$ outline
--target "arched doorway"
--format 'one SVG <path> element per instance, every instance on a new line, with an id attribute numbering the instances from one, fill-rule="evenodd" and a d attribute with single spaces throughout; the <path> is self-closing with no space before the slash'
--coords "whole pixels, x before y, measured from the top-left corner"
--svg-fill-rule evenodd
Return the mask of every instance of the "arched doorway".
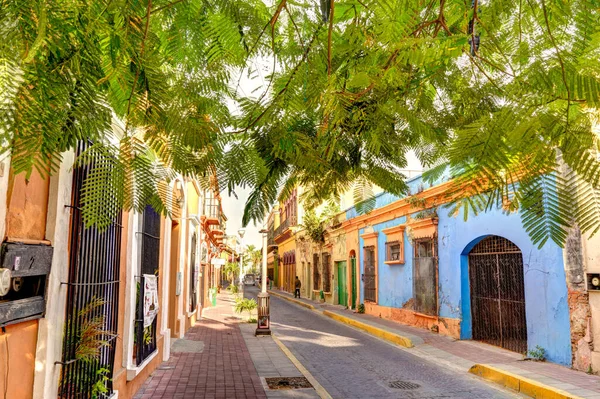
<path id="1" fill-rule="evenodd" d="M 487 343 L 520 353 L 527 353 L 527 333 L 525 307 L 523 257 L 520 249 L 512 242 L 502 237 L 496 236 L 488 236 L 475 245 L 468 254 L 470 290 L 471 294 L 472 339 Z"/>
<path id="2" fill-rule="evenodd" d="M 350 258 L 350 264 L 351 286 L 351 309 L 355 309 L 357 300 L 357 277 L 358 275 L 356 257 L 356 252 L 352 249 L 349 256 Z"/>

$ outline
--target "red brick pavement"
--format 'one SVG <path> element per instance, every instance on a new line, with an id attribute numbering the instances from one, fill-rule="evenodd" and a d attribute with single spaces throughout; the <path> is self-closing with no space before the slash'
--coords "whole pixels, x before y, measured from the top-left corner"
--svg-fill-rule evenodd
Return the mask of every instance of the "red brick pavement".
<path id="1" fill-rule="evenodd" d="M 203 319 L 188 331 L 186 339 L 204 342 L 204 349 L 202 353 L 171 353 L 171 358 L 165 362 L 152 374 L 135 395 L 135 399 L 175 399 L 202 398 L 253 399 L 266 398 L 266 395 L 239 328 L 235 321 L 227 321 L 222 317 L 216 317 L 226 321 Z M 230 306 L 229 301 L 225 300 L 211 312 L 224 313 Z"/>

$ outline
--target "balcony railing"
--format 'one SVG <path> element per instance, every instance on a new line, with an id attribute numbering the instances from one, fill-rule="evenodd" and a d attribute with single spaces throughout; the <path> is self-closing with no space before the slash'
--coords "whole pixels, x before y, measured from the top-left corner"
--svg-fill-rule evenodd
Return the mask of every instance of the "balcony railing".
<path id="1" fill-rule="evenodd" d="M 267 244 L 268 246 L 272 246 L 276 245 L 275 240 L 275 232 L 272 226 L 270 226 L 270 227 L 267 234 Z"/>
<path id="2" fill-rule="evenodd" d="M 287 218 L 282 221 L 280 225 L 276 228 L 274 233 L 274 237 L 277 237 L 284 233 L 287 229 L 297 224 L 296 218 L 294 215 L 293 217 Z"/>

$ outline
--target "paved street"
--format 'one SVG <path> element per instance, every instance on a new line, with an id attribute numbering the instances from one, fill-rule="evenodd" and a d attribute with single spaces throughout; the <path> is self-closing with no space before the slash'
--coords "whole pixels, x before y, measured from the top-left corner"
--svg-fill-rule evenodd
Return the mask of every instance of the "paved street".
<path id="1" fill-rule="evenodd" d="M 407 352 L 352 328 L 321 316 L 271 295 L 271 311 L 272 329 L 277 336 L 292 352 L 334 398 L 513 398 L 521 396 L 497 388 L 467 374 L 463 374 L 426 361 Z M 394 382 L 398 385 L 410 385 L 405 382 L 420 385 L 415 389 L 391 388 Z M 258 294 L 258 287 L 246 287 L 245 294 L 248 298 Z"/>

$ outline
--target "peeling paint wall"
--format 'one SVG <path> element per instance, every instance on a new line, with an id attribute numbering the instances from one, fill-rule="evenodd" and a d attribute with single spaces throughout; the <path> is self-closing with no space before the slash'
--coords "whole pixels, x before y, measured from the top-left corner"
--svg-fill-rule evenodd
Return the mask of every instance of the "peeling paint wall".
<path id="1" fill-rule="evenodd" d="M 582 335 L 580 339 L 584 339 L 581 345 L 577 341 L 577 350 L 575 353 L 574 363 L 577 363 L 577 368 L 583 366 L 583 371 L 589 371 L 590 365 L 593 372 L 600 372 L 600 345 L 594 345 L 600 341 L 600 292 L 585 291 L 589 307 L 589 321 L 585 324 L 586 334 Z M 583 237 L 582 242 L 582 254 L 584 270 L 585 273 L 600 273 L 600 235 L 589 238 Z M 590 364 L 581 361 L 586 359 L 587 349 L 590 349 Z M 573 332 L 576 332 L 582 326 L 572 326 Z M 573 298 L 573 303 L 576 299 L 583 300 L 583 295 L 578 295 L 580 298 Z M 573 313 L 570 317 L 574 320 Z"/>
<path id="2" fill-rule="evenodd" d="M 547 359 L 558 364 L 571 365 L 571 353 L 568 299 L 562 255 L 562 249 L 552 242 L 548 242 L 540 249 L 532 243 L 522 224 L 518 214 L 505 215 L 501 210 L 491 210 L 476 216 L 471 214 L 465 223 L 462 212 L 455 217 L 448 216 L 446 212 L 440 212 L 439 229 L 440 286 L 444 289 L 439 298 L 446 296 L 445 303 L 440 308 L 440 316 L 455 317 L 457 308 L 461 311 L 461 339 L 471 339 L 470 295 L 468 271 L 468 253 L 474 245 L 487 235 L 495 235 L 504 237 L 518 246 L 523 255 L 528 349 L 534 349 L 538 345 L 546 350 Z"/>
<path id="3" fill-rule="evenodd" d="M 591 310 L 588 295 L 586 291 L 585 281 L 584 260 L 582 242 L 582 237 L 579 228 L 575 227 L 570 230 L 564 250 L 565 269 L 566 281 L 568 289 L 568 302 L 570 313 L 571 331 L 572 365 L 575 370 L 587 371 L 591 368 L 592 358 L 593 341 L 591 331 Z"/>

